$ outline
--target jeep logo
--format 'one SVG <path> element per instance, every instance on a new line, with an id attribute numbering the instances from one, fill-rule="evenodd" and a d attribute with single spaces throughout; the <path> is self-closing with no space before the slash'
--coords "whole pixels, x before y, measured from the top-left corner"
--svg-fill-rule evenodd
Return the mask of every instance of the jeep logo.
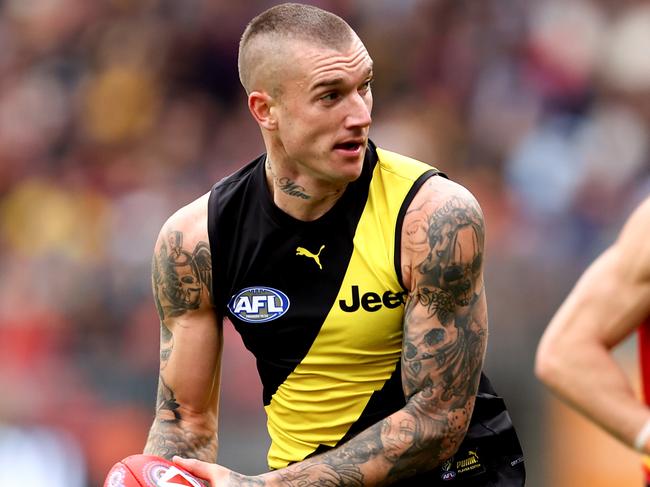
<path id="1" fill-rule="evenodd" d="M 339 300 L 339 307 L 345 312 L 356 312 L 360 307 L 367 311 L 372 312 L 378 311 L 383 306 L 390 308 L 396 308 L 405 303 L 406 292 L 399 292 L 385 291 L 382 295 L 372 292 L 367 292 L 360 296 L 359 286 L 353 285 L 351 289 L 352 294 L 350 303 L 343 299 Z"/>

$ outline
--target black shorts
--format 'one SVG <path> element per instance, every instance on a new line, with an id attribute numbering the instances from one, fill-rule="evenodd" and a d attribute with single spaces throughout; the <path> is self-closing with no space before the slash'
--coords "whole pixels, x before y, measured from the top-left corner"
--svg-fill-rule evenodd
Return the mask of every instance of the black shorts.
<path id="1" fill-rule="evenodd" d="M 495 457 L 476 449 L 468 450 L 464 449 L 458 451 L 452 458 L 431 472 L 407 479 L 393 485 L 401 487 L 436 487 L 440 486 L 459 487 L 524 487 L 526 477 L 523 456 L 503 456 Z"/>

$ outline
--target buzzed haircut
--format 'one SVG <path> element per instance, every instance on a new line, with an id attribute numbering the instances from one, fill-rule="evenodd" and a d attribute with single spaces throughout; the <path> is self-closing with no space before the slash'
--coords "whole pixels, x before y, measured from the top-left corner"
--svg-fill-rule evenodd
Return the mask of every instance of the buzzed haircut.
<path id="1" fill-rule="evenodd" d="M 269 8 L 251 20 L 243 32 L 239 45 L 238 64 L 240 81 L 248 93 L 252 90 L 252 70 L 260 64 L 259 54 L 252 53 L 256 49 L 251 49 L 252 41 L 261 36 L 268 36 L 269 41 L 274 37 L 278 40 L 283 39 L 306 41 L 335 49 L 341 49 L 347 47 L 355 36 L 354 31 L 343 19 L 332 13 L 313 6 L 295 3 L 285 3 Z M 269 42 L 264 47 L 268 45 L 269 50 L 273 49 L 273 42 Z"/>

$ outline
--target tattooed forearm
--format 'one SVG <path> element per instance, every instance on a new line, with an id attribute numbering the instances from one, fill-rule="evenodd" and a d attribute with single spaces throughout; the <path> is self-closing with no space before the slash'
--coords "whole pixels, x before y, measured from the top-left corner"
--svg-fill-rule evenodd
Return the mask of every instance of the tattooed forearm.
<path id="1" fill-rule="evenodd" d="M 152 264 L 152 279 L 155 302 L 161 319 L 179 316 L 190 310 L 198 309 L 204 299 L 211 299 L 211 286 L 212 278 L 210 249 L 206 242 L 198 242 L 191 253 L 183 248 L 183 232 L 173 231 L 167 235 L 167 241 L 161 244 L 158 254 L 154 256 Z"/>
<path id="2" fill-rule="evenodd" d="M 359 487 L 364 486 L 367 479 L 362 470 L 362 466 L 370 460 L 381 455 L 383 447 L 381 437 L 381 423 L 378 423 L 343 445 L 318 456 L 308 459 L 272 473 L 273 476 L 277 476 L 281 485 L 289 487 L 329 486 L 334 487 L 344 486 Z"/>
<path id="3" fill-rule="evenodd" d="M 212 462 L 216 462 L 217 456 L 217 439 L 216 435 L 208 435 L 195 433 L 186 429 L 182 429 L 179 425 L 167 422 L 155 421 L 152 426 L 144 451 L 147 454 L 158 455 L 170 460 L 175 455 L 182 456 L 188 458 L 196 458 L 205 461 Z"/>
<path id="4" fill-rule="evenodd" d="M 158 396 L 156 418 L 153 423 L 145 449 L 145 453 L 149 453 L 159 455 L 169 459 L 174 455 L 189 456 L 210 461 L 216 461 L 217 442 L 216 435 L 200 434 L 193 432 L 180 424 L 183 418 L 180 412 L 180 406 L 176 400 L 174 392 L 165 382 L 161 375 L 159 379 Z"/>
<path id="5" fill-rule="evenodd" d="M 266 482 L 262 479 L 246 476 L 240 474 L 236 472 L 231 472 L 229 480 L 230 485 L 235 485 L 239 487 L 248 487 L 265 486 Z"/>
<path id="6" fill-rule="evenodd" d="M 307 465 L 288 470 L 280 473 L 281 485 L 288 487 L 329 486 L 335 487 L 340 486 L 360 487 L 364 485 L 363 480 L 364 478 L 360 470 L 356 465 L 350 464 L 337 464 L 333 465 L 325 463 L 321 464 L 316 464 L 308 463 Z"/>
<path id="7" fill-rule="evenodd" d="M 432 460 L 440 449 L 430 439 L 440 434 L 441 427 L 436 426 L 436 421 L 421 418 L 422 412 L 415 406 L 409 411 L 399 412 L 372 426 L 345 444 L 318 456 L 290 466 L 277 472 L 281 480 L 281 484 L 291 487 L 324 486 L 341 487 L 345 486 L 360 487 L 370 481 L 364 470 L 369 462 L 378 462 L 379 468 L 385 470 L 386 480 L 394 481 L 411 476 L 418 470 L 431 465 Z"/>

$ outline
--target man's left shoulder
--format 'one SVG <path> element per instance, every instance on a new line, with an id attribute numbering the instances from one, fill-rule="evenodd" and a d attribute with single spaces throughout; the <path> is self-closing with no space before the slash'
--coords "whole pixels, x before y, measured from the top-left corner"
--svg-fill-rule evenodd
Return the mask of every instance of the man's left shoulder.
<path id="1" fill-rule="evenodd" d="M 465 187 L 458 183 L 443 177 L 430 177 L 426 181 L 419 189 L 410 206 L 410 209 L 424 208 L 425 207 L 432 213 L 437 211 L 450 212 L 455 209 L 466 208 L 476 210 L 482 219 L 482 212 L 479 203 L 474 195 Z"/>

